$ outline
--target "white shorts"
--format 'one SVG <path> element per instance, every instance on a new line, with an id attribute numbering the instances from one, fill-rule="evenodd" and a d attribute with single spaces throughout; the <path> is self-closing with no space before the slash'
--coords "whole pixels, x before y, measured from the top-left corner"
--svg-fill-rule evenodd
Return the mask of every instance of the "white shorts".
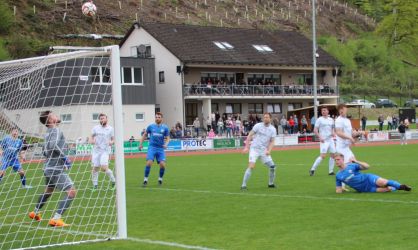
<path id="1" fill-rule="evenodd" d="M 322 154 L 331 153 L 335 153 L 336 151 L 336 149 L 334 141 L 331 139 L 327 140 L 326 140 L 322 143 L 321 141 L 320 146 L 320 153 Z"/>
<path id="2" fill-rule="evenodd" d="M 108 166 L 109 164 L 109 153 L 105 152 L 93 152 L 92 157 L 92 161 L 93 167 Z"/>
<path id="3" fill-rule="evenodd" d="M 350 158 L 354 157 L 354 155 L 349 146 L 337 146 L 336 150 L 338 151 L 336 152 L 343 154 L 344 156 L 344 163 L 348 163 L 350 159 Z"/>
<path id="4" fill-rule="evenodd" d="M 255 149 L 250 148 L 249 155 L 249 162 L 252 163 L 256 163 L 256 162 L 259 157 L 263 164 L 265 164 L 269 162 L 273 162 L 273 161 L 270 155 L 267 156 L 265 153 L 265 150 Z"/>

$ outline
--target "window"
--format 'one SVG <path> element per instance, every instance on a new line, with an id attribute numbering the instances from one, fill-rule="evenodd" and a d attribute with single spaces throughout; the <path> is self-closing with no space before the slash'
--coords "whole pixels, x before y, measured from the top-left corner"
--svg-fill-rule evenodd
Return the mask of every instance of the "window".
<path id="1" fill-rule="evenodd" d="M 231 50 L 235 48 L 230 44 L 227 42 L 222 42 L 214 41 L 213 43 L 219 48 L 223 50 Z"/>
<path id="2" fill-rule="evenodd" d="M 30 81 L 29 77 L 22 77 L 19 82 L 20 91 L 21 90 L 29 90 L 30 88 Z"/>
<path id="3" fill-rule="evenodd" d="M 249 113 L 253 113 L 258 114 L 263 113 L 263 104 L 261 103 L 249 103 L 248 106 L 248 111 Z"/>
<path id="4" fill-rule="evenodd" d="M 160 104 L 155 104 L 155 113 L 160 112 L 161 112 Z"/>
<path id="5" fill-rule="evenodd" d="M 99 66 L 101 67 L 91 67 L 90 74 L 90 75 L 92 78 L 92 84 L 103 85 L 111 85 L 110 76 L 110 68 Z"/>
<path id="6" fill-rule="evenodd" d="M 130 53 L 131 57 L 138 57 L 138 50 L 137 46 L 134 46 L 130 48 Z"/>
<path id="7" fill-rule="evenodd" d="M 239 114 L 243 113 L 241 111 L 241 104 L 239 103 L 228 103 L 230 104 L 226 104 L 226 111 L 225 113 L 232 114 L 241 113 Z"/>
<path id="8" fill-rule="evenodd" d="M 123 67 L 122 70 L 122 83 L 124 84 L 128 84 L 143 85 L 143 81 L 142 68 L 132 67 Z"/>
<path id="9" fill-rule="evenodd" d="M 217 103 L 211 103 L 211 111 L 214 112 L 219 112 L 219 104 Z"/>
<path id="10" fill-rule="evenodd" d="M 259 52 L 265 52 L 263 53 L 273 52 L 273 51 L 269 46 L 265 45 L 251 45 Z"/>
<path id="11" fill-rule="evenodd" d="M 291 110 L 302 108 L 302 103 L 289 103 L 288 106 L 288 111 L 293 111 Z"/>
<path id="12" fill-rule="evenodd" d="M 72 115 L 70 114 L 61 114 L 60 116 L 62 124 L 63 123 L 71 123 L 72 121 Z"/>
<path id="13" fill-rule="evenodd" d="M 272 113 L 281 113 L 281 104 L 267 104 L 267 112 Z"/>
<path id="14" fill-rule="evenodd" d="M 145 114 L 143 113 L 136 113 L 135 115 L 135 119 L 138 123 L 139 122 L 145 121 Z"/>
<path id="15" fill-rule="evenodd" d="M 159 74 L 159 83 L 164 83 L 165 81 L 164 71 L 160 71 Z"/>
<path id="16" fill-rule="evenodd" d="M 98 122 L 99 120 L 99 115 L 101 114 L 97 113 L 93 113 L 92 115 L 92 119 L 94 122 Z"/>
<path id="17" fill-rule="evenodd" d="M 301 85 L 312 85 L 313 83 L 313 79 L 312 74 L 297 74 L 297 83 Z"/>

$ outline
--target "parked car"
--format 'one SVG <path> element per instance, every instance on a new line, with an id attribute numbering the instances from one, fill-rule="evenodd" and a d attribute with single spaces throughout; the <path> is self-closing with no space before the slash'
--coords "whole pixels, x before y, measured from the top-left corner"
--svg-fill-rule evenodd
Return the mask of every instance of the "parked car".
<path id="1" fill-rule="evenodd" d="M 404 103 L 404 107 L 411 107 L 415 106 L 413 107 L 418 107 L 418 99 L 411 99 L 413 100 L 409 100 Z"/>
<path id="2" fill-rule="evenodd" d="M 374 103 L 367 101 L 369 100 L 361 99 L 356 99 L 349 103 L 352 104 L 357 104 L 362 105 L 362 108 L 376 108 L 376 105 Z"/>
<path id="3" fill-rule="evenodd" d="M 394 107 L 396 108 L 398 107 L 396 103 L 395 103 L 389 99 L 377 99 L 376 106 L 378 108 Z"/>

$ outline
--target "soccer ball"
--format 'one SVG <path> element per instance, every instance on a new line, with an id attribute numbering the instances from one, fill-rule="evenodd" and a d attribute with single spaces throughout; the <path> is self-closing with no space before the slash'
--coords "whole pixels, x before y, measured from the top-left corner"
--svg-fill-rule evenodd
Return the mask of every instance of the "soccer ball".
<path id="1" fill-rule="evenodd" d="M 92 17 L 96 15 L 97 8 L 95 4 L 92 3 L 94 2 L 85 2 L 82 6 L 82 11 L 83 15 L 90 17 Z"/>

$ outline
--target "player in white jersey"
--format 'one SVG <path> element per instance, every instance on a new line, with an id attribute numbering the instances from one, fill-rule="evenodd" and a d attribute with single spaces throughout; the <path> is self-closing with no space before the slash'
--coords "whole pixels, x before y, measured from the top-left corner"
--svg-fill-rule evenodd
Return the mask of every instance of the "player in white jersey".
<path id="1" fill-rule="evenodd" d="M 339 115 L 335 122 L 335 128 L 337 137 L 336 144 L 336 148 L 337 152 L 343 154 L 345 163 L 348 163 L 351 158 L 356 159 L 350 147 L 355 143 L 355 139 L 353 138 L 353 134 L 351 122 L 347 117 L 347 108 L 345 104 L 338 104 L 337 108 Z"/>
<path id="2" fill-rule="evenodd" d="M 334 170 L 334 154 L 336 151 L 334 142 L 333 138 L 335 134 L 334 129 L 334 120 L 329 116 L 329 112 L 328 107 L 324 106 L 321 109 L 322 116 L 316 120 L 314 130 L 315 135 L 320 139 L 320 155 L 315 161 L 310 170 L 310 176 L 314 175 L 317 168 L 321 162 L 326 157 L 327 153 L 330 153 L 329 164 L 329 172 L 328 170 L 329 175 L 334 175 L 333 168 Z"/>
<path id="3" fill-rule="evenodd" d="M 92 155 L 92 162 L 93 166 L 92 173 L 92 179 L 94 190 L 96 190 L 98 186 L 98 181 L 99 169 L 106 173 L 110 180 L 112 184 L 112 188 L 116 187 L 115 186 L 115 178 L 111 169 L 109 169 L 109 156 L 111 152 L 111 147 L 114 143 L 114 128 L 107 124 L 108 122 L 107 116 L 104 114 L 99 114 L 99 120 L 100 124 L 95 126 L 92 130 L 91 143 L 95 144 L 94 145 Z"/>
<path id="4" fill-rule="evenodd" d="M 276 131 L 275 127 L 271 123 L 271 113 L 265 113 L 263 117 L 263 122 L 256 124 L 250 132 L 247 138 L 243 153 L 247 153 L 249 150 L 249 162 L 248 167 L 245 172 L 242 185 L 241 190 L 247 190 L 247 182 L 251 175 L 252 170 L 255 168 L 255 164 L 258 158 L 260 158 L 264 165 L 269 168 L 269 181 L 268 188 L 274 188 L 276 187 L 274 183 L 275 179 L 275 173 L 276 167 L 270 155 L 271 151 L 274 146 L 274 139 L 276 135 Z"/>

